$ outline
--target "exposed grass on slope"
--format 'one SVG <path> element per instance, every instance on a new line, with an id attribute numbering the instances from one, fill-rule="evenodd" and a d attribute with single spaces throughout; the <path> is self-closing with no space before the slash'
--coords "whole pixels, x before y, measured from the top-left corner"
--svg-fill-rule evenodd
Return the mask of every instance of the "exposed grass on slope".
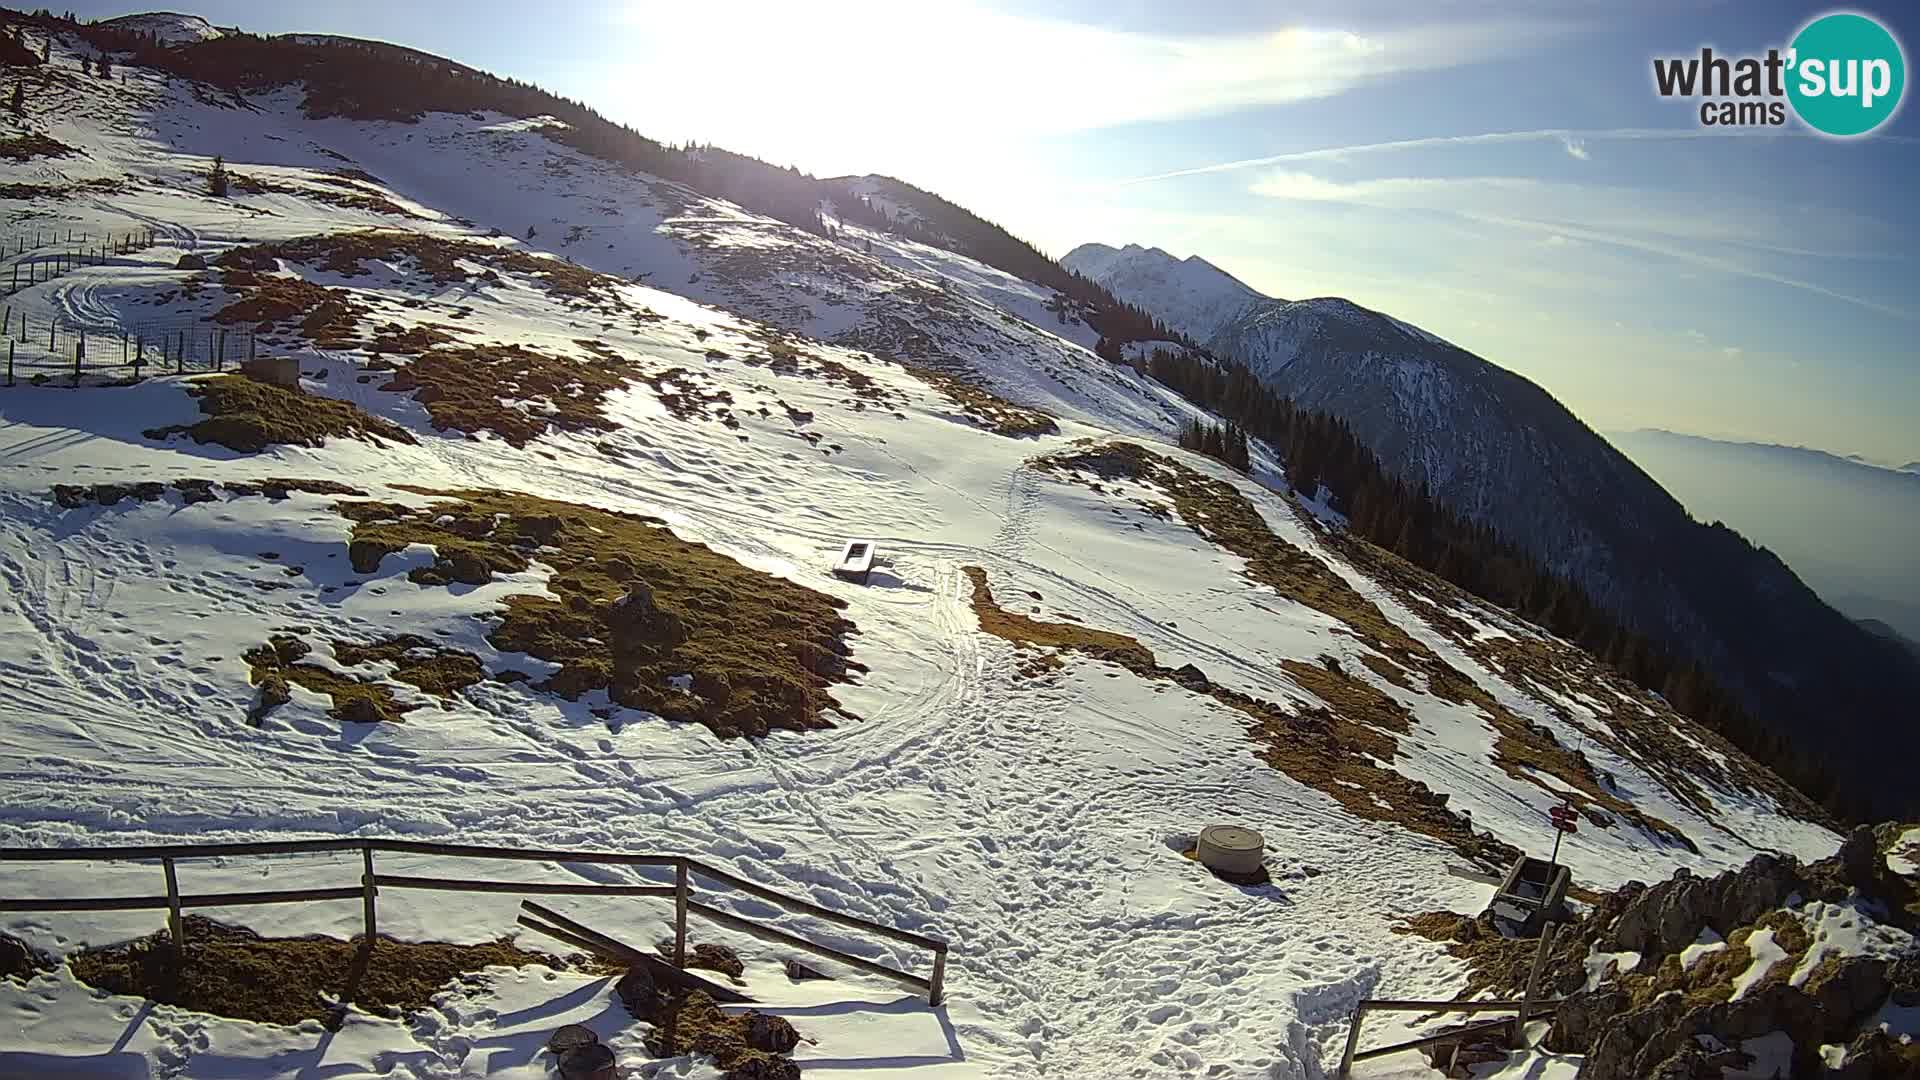
<path id="1" fill-rule="evenodd" d="M 964 567 L 973 584 L 972 605 L 984 631 L 1026 648 L 1073 651 L 1117 664 L 1146 679 L 1176 683 L 1245 715 L 1260 758 L 1290 777 L 1328 795 L 1361 819 L 1395 822 L 1436 839 L 1471 857 L 1511 858 L 1515 849 L 1474 836 L 1464 819 L 1445 809 L 1446 797 L 1432 793 L 1424 784 L 1373 763 L 1392 760 L 1398 745 L 1391 734 L 1327 709 L 1300 713 L 1210 682 L 1195 668 L 1172 669 L 1159 664 L 1151 650 L 1133 638 L 1072 623 L 1044 622 L 1001 608 L 990 589 L 984 569 Z M 1321 667 L 1312 678 L 1342 700 L 1367 697 L 1363 683 Z M 1365 719 L 1382 718 L 1404 730 L 1405 715 L 1384 711 L 1377 699 L 1368 699 Z M 1044 674 L 1044 670 L 1022 669 L 1027 678 Z"/>
<path id="2" fill-rule="evenodd" d="M 186 933 L 185 962 L 176 969 L 171 940 L 165 932 L 124 944 L 80 950 L 68 959 L 76 978 L 97 988 L 219 1016 L 288 1026 L 315 1019 L 336 1030 L 344 1020 L 344 1010 L 327 1001 L 349 1002 L 378 1015 L 401 1017 L 421 1011 L 447 986 L 471 978 L 491 966 L 559 965 L 555 959 L 521 949 L 505 939 L 478 945 L 402 942 L 381 936 L 370 951 L 362 948 L 363 939 L 344 940 L 326 937 L 266 938 L 244 928 L 224 925 L 194 914 L 183 919 Z"/>
<path id="3" fill-rule="evenodd" d="M 427 410 L 436 429 L 492 433 L 519 449 L 549 431 L 609 431 L 618 426 L 601 411 L 606 395 L 626 386 L 639 372 L 599 362 L 560 357 L 515 344 L 433 348 L 399 367 L 381 390 L 412 393 Z M 530 409 L 518 403 L 548 407 Z"/>
<path id="4" fill-rule="evenodd" d="M 1247 577 L 1342 623 L 1378 654 L 1365 665 L 1392 685 L 1411 687 L 1410 672 L 1424 677 L 1429 692 L 1451 703 L 1476 706 L 1497 734 L 1493 761 L 1515 778 L 1560 796 L 1568 786 L 1575 790 L 1570 799 L 1582 812 L 1597 804 L 1606 813 L 1589 817 L 1597 824 L 1610 824 L 1613 816 L 1693 850 L 1695 844 L 1671 823 L 1645 813 L 1608 791 L 1586 758 L 1560 745 L 1547 731 L 1520 718 L 1395 623 L 1318 558 L 1276 536 L 1254 505 L 1237 488 L 1131 442 L 1112 442 L 1085 446 L 1039 459 L 1034 466 L 1066 478 L 1085 471 L 1108 480 L 1125 479 L 1148 483 L 1171 499 L 1174 511 L 1197 533 L 1244 560 Z M 1408 731 L 1405 711 L 1374 688 L 1341 672 L 1331 680 L 1321 670 L 1298 663 L 1286 667 L 1298 683 L 1335 708 L 1335 714 L 1370 725 L 1366 730 Z M 1558 778 L 1563 786 L 1548 786 L 1541 775 Z"/>
<path id="5" fill-rule="evenodd" d="M 275 500 L 284 500 L 293 492 L 329 495 L 365 497 L 367 492 L 332 481 L 273 478 L 259 481 L 215 481 L 203 479 L 183 479 L 170 482 L 105 483 L 90 485 L 54 485 L 53 493 L 54 500 L 65 509 L 75 509 L 91 505 L 112 506 L 130 498 L 145 502 L 158 501 L 169 490 L 176 492 L 186 504 L 208 502 L 223 495 L 229 498 L 260 496 Z"/>
<path id="6" fill-rule="evenodd" d="M 985 389 L 948 374 L 928 368 L 903 364 L 905 370 L 943 395 L 967 416 L 985 429 L 1009 437 L 1024 437 L 1057 434 L 1059 429 L 1054 418 L 1040 411 L 1017 406 Z"/>
<path id="7" fill-rule="evenodd" d="M 1528 690 L 1530 681 L 1565 698 L 1585 700 L 1599 724 L 1581 723 L 1592 739 L 1623 757 L 1634 760 L 1710 821 L 1718 814 L 1702 783 L 1760 792 L 1772 798 L 1784 811 L 1806 820 L 1831 825 L 1830 817 L 1816 804 L 1712 730 L 1689 719 L 1581 649 L 1556 639 L 1537 635 L 1487 636 L 1454 612 L 1477 611 L 1484 603 L 1442 578 L 1348 533 L 1327 537 L 1344 558 L 1394 594 L 1406 608 L 1517 688 Z M 1578 788 L 1586 800 L 1618 811 L 1585 761 L 1574 761 L 1575 767 L 1548 770 Z M 1558 700 L 1536 691 L 1532 695 L 1567 721 L 1574 720 Z M 1521 746 L 1502 747 L 1506 760 L 1517 764 L 1532 756 Z"/>
<path id="8" fill-rule="evenodd" d="M 36 157 L 61 157 L 77 155 L 80 151 L 41 133 L 29 133 L 16 136 L 0 138 L 0 157 L 17 162 L 26 161 Z"/>
<path id="9" fill-rule="evenodd" d="M 785 1056 L 751 1045 L 756 1014 L 750 1011 L 729 1013 L 721 1009 L 705 991 L 697 991 L 669 1002 L 644 1039 L 649 1052 L 660 1059 L 696 1055 L 710 1057 L 727 1080 L 782 1080 L 800 1075 L 796 1065 Z"/>
<path id="10" fill-rule="evenodd" d="M 403 207 L 382 195 L 366 191 L 356 184 L 337 178 L 327 178 L 321 182 L 331 185 L 326 187 L 291 186 L 250 174 L 229 170 L 229 182 L 233 191 L 240 194 L 284 194 L 346 209 L 357 209 L 391 216 L 422 220 L 426 218 Z"/>
<path id="11" fill-rule="evenodd" d="M 189 387 L 206 419 L 197 423 L 147 430 L 147 438 L 163 439 L 180 432 L 203 444 L 219 444 L 241 452 L 254 453 L 273 445 L 322 446 L 329 438 L 357 438 L 380 445 L 382 439 L 411 445 L 416 441 L 407 430 L 365 412 L 350 402 L 259 382 L 241 375 L 219 375 L 194 381 Z"/>
<path id="12" fill-rule="evenodd" d="M 293 635 L 273 635 L 269 642 L 242 653 L 250 668 L 250 682 L 259 688 L 259 696 L 248 718 L 257 725 L 268 713 L 291 700 L 290 683 L 311 691 L 332 698 L 331 716 L 344 723 L 396 723 L 418 705 L 400 703 L 386 685 L 339 674 L 315 664 L 297 662 L 311 652 L 311 646 Z"/>
<path id="13" fill-rule="evenodd" d="M 839 614 L 845 602 L 744 566 L 701 545 L 682 541 L 657 519 L 499 491 L 422 492 L 442 499 L 423 509 L 377 502 L 339 503 L 338 510 L 355 523 L 349 553 L 356 571 L 373 573 L 384 556 L 416 543 L 434 546 L 439 558 L 409 575 L 420 584 L 484 583 L 497 573 L 524 572 L 534 559 L 553 569 L 545 595 L 511 595 L 489 641 L 502 651 L 523 652 L 562 666 L 538 687 L 571 699 L 602 688 L 616 704 L 706 726 L 722 737 L 766 735 L 770 729 L 808 730 L 832 726 L 825 713 L 840 710 L 828 690 L 865 668 L 848 661 L 844 639 L 855 627 Z"/>
<path id="14" fill-rule="evenodd" d="M 221 286 L 239 297 L 213 314 L 213 321 L 229 325 L 250 325 L 260 332 L 282 323 L 294 323 L 303 337 L 321 347 L 346 348 L 355 344 L 366 308 L 343 290 L 326 288 L 297 278 L 264 276 L 245 270 L 223 272 Z"/>
<path id="15" fill-rule="evenodd" d="M 424 692 L 443 698 L 451 698 L 460 690 L 483 681 L 488 677 L 485 669 L 473 654 L 445 647 L 423 637 L 408 634 L 364 644 L 336 641 L 332 642 L 334 657 L 341 665 L 351 667 L 366 663 L 392 664 L 390 678 L 413 685 Z"/>

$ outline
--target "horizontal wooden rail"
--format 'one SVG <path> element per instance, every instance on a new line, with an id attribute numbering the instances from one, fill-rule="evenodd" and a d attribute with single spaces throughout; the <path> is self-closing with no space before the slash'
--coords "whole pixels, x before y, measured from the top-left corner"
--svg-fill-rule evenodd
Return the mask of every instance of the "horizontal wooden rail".
<path id="1" fill-rule="evenodd" d="M 177 899 L 180 908 L 227 907 L 342 899 L 356 899 L 362 896 L 362 888 L 354 887 L 239 892 L 184 895 Z M 166 895 L 56 899 L 0 898 L 0 911 L 29 912 L 66 912 L 170 909 L 173 905 Z"/>
<path id="2" fill-rule="evenodd" d="M 653 896 L 670 897 L 676 894 L 674 886 L 631 885 L 559 882 L 490 881 L 375 874 L 373 883 L 378 887 L 484 893 L 564 895 Z"/>
<path id="3" fill-rule="evenodd" d="M 366 903 L 366 939 L 374 937 L 374 899 L 379 888 L 536 895 L 673 897 L 676 902 L 676 952 L 684 951 L 684 911 L 688 910 L 757 937 L 800 948 L 928 992 L 930 1004 L 941 1003 L 948 942 L 837 911 L 757 884 L 682 855 L 517 848 L 376 837 L 326 837 L 305 839 L 223 843 L 44 848 L 0 848 L 0 862 L 146 861 L 164 864 L 169 895 L 62 899 L 0 898 L 0 911 L 55 912 L 168 909 L 176 945 L 185 946 L 177 915 L 179 909 L 360 898 Z M 179 895 L 173 865 L 180 860 L 360 852 L 366 865 L 357 887 Z M 933 952 L 933 977 L 925 979 L 689 899 L 692 878 L 695 874 L 792 912 Z M 675 885 L 500 881 L 375 873 L 372 856 L 378 852 L 472 859 L 674 868 Z M 556 927 L 579 937 L 577 929 L 559 921 Z"/>
<path id="4" fill-rule="evenodd" d="M 1509 1028 L 1512 1021 L 1506 1018 L 1482 1021 L 1444 1032 L 1392 1045 L 1356 1052 L 1351 1059 L 1355 1063 L 1393 1054 L 1453 1041 L 1487 1032 Z"/>
<path id="5" fill-rule="evenodd" d="M 894 979 L 923 992 L 930 992 L 932 988 L 930 980 L 909 974 L 876 962 L 835 949 L 696 901 L 688 901 L 688 909 L 709 919 L 763 940 L 804 949 L 871 974 Z"/>
<path id="6" fill-rule="evenodd" d="M 1368 1011 L 1441 1012 L 1469 1013 L 1487 1011 L 1517 1011 L 1523 1007 L 1523 1001 L 1431 1001 L 1409 1000 L 1368 1000 L 1360 1001 L 1359 1007 Z M 1556 999 L 1536 1001 L 1531 1004 L 1536 1007 L 1557 1008 L 1562 1002 Z"/>

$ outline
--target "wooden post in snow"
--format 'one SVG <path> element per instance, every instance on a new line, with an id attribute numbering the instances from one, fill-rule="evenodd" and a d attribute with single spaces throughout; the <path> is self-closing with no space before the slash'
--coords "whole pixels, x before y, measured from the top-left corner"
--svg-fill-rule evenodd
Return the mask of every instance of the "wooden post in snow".
<path id="1" fill-rule="evenodd" d="M 166 883 L 169 916 L 168 921 L 175 952 L 176 959 L 184 957 L 185 943 L 180 894 L 177 879 L 175 861 L 171 857 L 162 859 Z"/>
<path id="2" fill-rule="evenodd" d="M 676 864 L 675 891 L 675 930 L 674 963 L 676 967 L 684 969 L 686 960 L 689 877 L 686 863 L 682 861 Z"/>
<path id="3" fill-rule="evenodd" d="M 375 884 L 373 849 L 370 844 L 362 848 L 364 870 L 363 881 L 364 947 L 370 950 L 375 942 L 376 932 L 376 900 L 377 890 Z"/>

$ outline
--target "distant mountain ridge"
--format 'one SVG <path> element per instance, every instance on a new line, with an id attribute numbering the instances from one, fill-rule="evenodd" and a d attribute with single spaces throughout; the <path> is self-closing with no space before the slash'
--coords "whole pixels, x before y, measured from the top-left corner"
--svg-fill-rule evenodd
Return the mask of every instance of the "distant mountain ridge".
<path id="1" fill-rule="evenodd" d="M 1848 772 L 1892 803 L 1912 807 L 1917 799 L 1889 757 L 1910 761 L 1920 748 L 1914 717 L 1920 697 L 1920 667 L 1911 655 L 1836 613 L 1769 551 L 1757 550 L 1729 528 L 1700 524 L 1657 482 L 1535 383 L 1402 321 L 1339 298 L 1292 301 L 1262 297 L 1227 312 L 1219 291 L 1194 290 L 1188 283 L 1233 278 L 1196 258 L 1181 260 L 1157 249 L 1089 244 L 1073 249 L 1062 262 L 1172 326 L 1183 326 L 1208 351 L 1242 361 L 1263 381 L 1301 406 L 1339 416 L 1388 468 L 1471 519 L 1490 526 L 1552 570 L 1573 580 L 1630 628 L 1696 656 L 1756 714 L 1806 750 L 1843 754 Z"/>

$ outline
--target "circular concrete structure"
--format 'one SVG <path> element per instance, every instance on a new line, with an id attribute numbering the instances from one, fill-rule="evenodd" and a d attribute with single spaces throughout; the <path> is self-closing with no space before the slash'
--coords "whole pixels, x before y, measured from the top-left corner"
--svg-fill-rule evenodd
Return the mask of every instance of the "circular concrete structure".
<path id="1" fill-rule="evenodd" d="M 1211 825 L 1201 831 L 1198 838 L 1196 856 L 1201 863 L 1218 872 L 1234 874 L 1255 874 L 1261 870 L 1264 851 L 1264 840 L 1257 831 L 1233 825 Z"/>

